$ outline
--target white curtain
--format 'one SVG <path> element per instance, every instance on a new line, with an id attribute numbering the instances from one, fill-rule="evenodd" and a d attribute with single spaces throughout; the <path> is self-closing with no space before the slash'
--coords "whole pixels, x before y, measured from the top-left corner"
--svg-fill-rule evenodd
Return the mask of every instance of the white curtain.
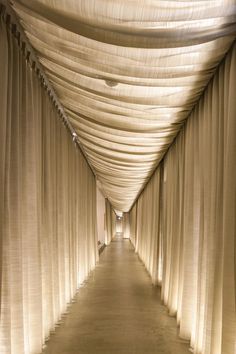
<path id="1" fill-rule="evenodd" d="M 154 176 L 148 184 L 130 213 L 130 221 L 132 233 L 132 240 L 136 238 L 135 245 L 136 252 L 138 252 L 141 259 L 144 263 L 151 276 L 152 280 L 155 285 L 158 282 L 159 266 L 158 260 L 160 255 L 160 240 L 159 236 L 160 224 L 160 197 L 159 199 L 160 191 L 161 171 L 159 168 Z M 136 228 L 136 237 L 134 235 L 134 231 Z"/>
<path id="2" fill-rule="evenodd" d="M 115 220 L 116 222 L 116 216 L 114 211 L 108 199 L 106 199 L 105 208 L 106 212 L 105 223 L 106 224 L 105 243 L 107 245 L 109 245 L 115 235 L 116 231 Z"/>
<path id="3" fill-rule="evenodd" d="M 141 257 L 155 282 L 156 276 L 151 265 L 155 264 L 157 276 L 162 283 L 162 297 L 171 315 L 176 315 L 179 326 L 179 333 L 181 337 L 189 340 L 195 354 L 236 354 L 236 348 L 236 225 L 235 221 L 236 209 L 236 102 L 235 98 L 236 86 L 236 46 L 234 46 L 210 83 L 199 103 L 195 108 L 181 132 L 169 150 L 163 162 L 136 203 L 137 213 L 136 249 Z M 157 188 L 161 176 L 161 187 Z M 136 213 L 133 207 L 131 215 Z M 155 251 L 149 245 L 155 245 Z"/>
<path id="4" fill-rule="evenodd" d="M 101 192 L 101 191 L 97 186 L 97 227 L 98 237 L 99 247 L 100 247 L 105 244 L 105 203 L 105 198 Z"/>
<path id="5" fill-rule="evenodd" d="M 136 232 L 137 224 L 137 204 L 134 204 L 133 208 L 132 209 L 129 214 L 130 230 L 130 240 L 134 247 L 135 247 L 136 242 L 136 238 L 137 230 Z"/>
<path id="6" fill-rule="evenodd" d="M 128 212 L 135 199 L 146 184 L 203 91 L 213 74 L 216 67 L 230 47 L 236 35 L 236 13 L 235 0 L 186 0 L 182 1 L 128 0 L 13 0 L 13 8 L 17 13 L 31 43 L 36 50 L 40 61 L 53 86 L 56 90 L 70 120 L 77 132 L 88 158 L 95 170 L 104 191 L 115 209 L 124 212 Z"/>
<path id="7" fill-rule="evenodd" d="M 40 85 L 38 79 L 21 54 L 16 41 L 6 29 L 5 24 L 0 20 L 0 51 L 1 55 L 0 68 L 0 100 L 1 114 L 0 137 L 1 144 L 0 155 L 0 302 L 1 311 L 0 332 L 0 354 L 39 354 L 45 341 L 53 330 L 79 286 L 94 267 L 97 259 L 96 204 L 96 188 L 95 179 L 82 155 L 74 145 L 70 135 L 61 122 L 46 93 Z"/>

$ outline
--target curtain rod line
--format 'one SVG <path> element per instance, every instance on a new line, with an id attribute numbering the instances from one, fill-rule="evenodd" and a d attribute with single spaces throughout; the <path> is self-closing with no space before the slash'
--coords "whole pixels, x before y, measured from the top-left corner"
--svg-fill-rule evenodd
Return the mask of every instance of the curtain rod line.
<path id="1" fill-rule="evenodd" d="M 15 37 L 18 43 L 19 48 L 24 56 L 31 67 L 35 72 L 39 79 L 42 85 L 46 91 L 52 103 L 56 109 L 59 116 L 65 126 L 72 137 L 73 141 L 84 157 L 94 176 L 98 179 L 96 174 L 80 141 L 78 135 L 69 120 L 59 99 L 58 98 L 56 93 L 48 79 L 45 73 L 43 68 L 38 59 L 33 48 L 30 43 L 25 33 L 23 28 L 20 23 L 17 15 L 11 6 L 9 0 L 0 0 L 0 15 L 9 30 L 10 34 Z"/>

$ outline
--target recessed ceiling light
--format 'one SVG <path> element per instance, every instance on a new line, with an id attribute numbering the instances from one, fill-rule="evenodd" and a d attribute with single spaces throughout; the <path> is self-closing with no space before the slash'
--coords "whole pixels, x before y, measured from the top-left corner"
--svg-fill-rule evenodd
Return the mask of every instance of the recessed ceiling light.
<path id="1" fill-rule="evenodd" d="M 118 82 L 111 80 L 105 80 L 106 85 L 110 87 L 114 87 L 118 85 Z"/>

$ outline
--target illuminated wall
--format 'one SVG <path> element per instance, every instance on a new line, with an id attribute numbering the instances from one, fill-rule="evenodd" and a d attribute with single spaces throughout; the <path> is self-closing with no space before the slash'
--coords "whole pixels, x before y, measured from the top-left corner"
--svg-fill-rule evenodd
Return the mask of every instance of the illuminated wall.
<path id="1" fill-rule="evenodd" d="M 236 46 L 234 46 L 208 86 L 203 96 L 191 114 L 181 132 L 170 148 L 167 154 L 130 213 L 132 239 L 137 251 L 151 275 L 153 283 L 161 283 L 162 299 L 169 309 L 169 313 L 177 318 L 180 336 L 189 340 L 195 354 L 236 354 L 236 307 L 235 303 L 236 289 L 236 250 L 235 245 L 236 225 L 235 221 L 236 209 L 236 102 L 235 98 L 236 86 Z"/>
<path id="2" fill-rule="evenodd" d="M 98 237 L 98 241 L 102 244 L 104 244 L 106 235 L 105 234 L 105 213 L 106 209 L 105 204 L 105 198 L 97 186 L 97 221 Z"/>
<path id="3" fill-rule="evenodd" d="M 97 242 L 96 195 L 96 180 L 81 152 L 73 141 L 67 127 L 62 124 L 57 108 L 52 102 L 36 74 L 20 51 L 17 41 L 0 18 L 0 51 L 1 55 L 0 68 L 0 100 L 1 114 L 0 137 L 1 144 L 0 155 L 0 287 L 1 294 L 0 303 L 1 310 L 0 331 L 0 354 L 31 354 L 40 353 L 46 339 L 54 329 L 80 285 L 94 267 L 98 258 Z"/>
<path id="4" fill-rule="evenodd" d="M 116 233 L 116 215 L 108 199 L 106 199 L 106 212 L 105 225 L 106 229 L 105 236 L 105 243 L 106 245 L 110 244 L 111 240 L 112 240 Z"/>

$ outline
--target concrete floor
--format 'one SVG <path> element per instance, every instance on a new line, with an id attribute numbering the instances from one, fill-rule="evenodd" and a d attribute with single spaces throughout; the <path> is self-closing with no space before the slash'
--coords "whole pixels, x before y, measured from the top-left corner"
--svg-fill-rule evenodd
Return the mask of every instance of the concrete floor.
<path id="1" fill-rule="evenodd" d="M 188 345 L 179 339 L 177 333 L 176 320 L 168 316 L 166 308 L 160 302 L 160 292 L 158 288 L 152 286 L 147 272 L 135 253 L 129 241 L 116 238 L 103 252 L 98 265 L 85 284 L 79 291 L 75 298 L 75 302 L 69 309 L 69 313 L 65 318 L 64 322 L 51 337 L 43 354 L 165 354 L 185 354 L 189 353 Z"/>

